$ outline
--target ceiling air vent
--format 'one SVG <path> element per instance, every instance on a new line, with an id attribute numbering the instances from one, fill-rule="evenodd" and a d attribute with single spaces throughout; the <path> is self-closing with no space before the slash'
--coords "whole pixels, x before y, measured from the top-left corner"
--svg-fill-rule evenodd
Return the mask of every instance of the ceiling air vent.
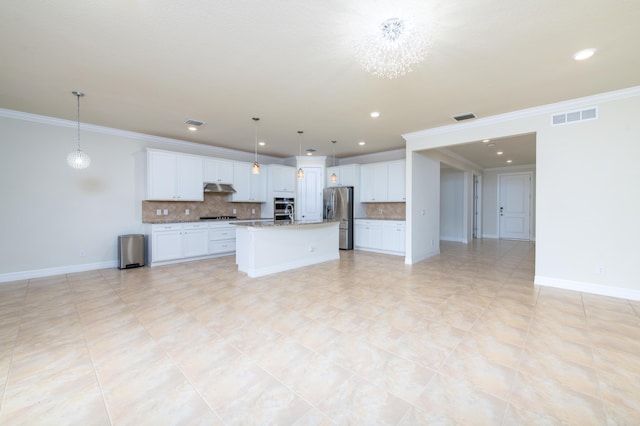
<path id="1" fill-rule="evenodd" d="M 184 122 L 189 126 L 194 126 L 199 127 L 205 124 L 205 122 L 197 120 L 189 119 Z"/>
<path id="2" fill-rule="evenodd" d="M 581 121 L 592 120 L 598 118 L 598 111 L 597 107 L 591 107 L 586 109 L 568 112 L 552 115 L 551 120 L 551 126 L 573 123 Z"/>
<path id="3" fill-rule="evenodd" d="M 466 114 L 462 114 L 455 116 L 451 117 L 455 120 L 459 122 L 460 121 L 476 118 L 476 115 L 473 113 L 464 113 Z"/>

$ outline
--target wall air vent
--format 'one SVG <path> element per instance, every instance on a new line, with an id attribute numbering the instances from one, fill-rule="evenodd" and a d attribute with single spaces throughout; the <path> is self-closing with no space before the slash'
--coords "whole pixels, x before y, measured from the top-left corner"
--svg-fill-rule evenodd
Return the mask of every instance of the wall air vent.
<path id="1" fill-rule="evenodd" d="M 573 111 L 557 114 L 552 115 L 551 120 L 551 124 L 552 126 L 568 124 L 583 121 L 597 119 L 598 117 L 598 111 L 597 107 L 591 107 L 581 110 Z"/>
<path id="2" fill-rule="evenodd" d="M 461 115 L 453 116 L 452 118 L 457 121 L 461 121 L 476 118 L 476 116 L 475 114 L 471 112 L 472 113 L 459 114 Z"/>
<path id="3" fill-rule="evenodd" d="M 199 127 L 205 124 L 205 122 L 197 120 L 189 119 L 184 122 L 189 126 L 194 126 Z"/>

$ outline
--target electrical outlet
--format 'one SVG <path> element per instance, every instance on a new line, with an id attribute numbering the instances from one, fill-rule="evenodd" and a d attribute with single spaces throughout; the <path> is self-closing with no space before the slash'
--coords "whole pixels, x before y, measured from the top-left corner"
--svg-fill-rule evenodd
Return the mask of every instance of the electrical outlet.
<path id="1" fill-rule="evenodd" d="M 232 211 L 232 212 L 234 215 L 237 214 L 237 209 L 234 208 Z"/>
<path id="2" fill-rule="evenodd" d="M 190 215 L 190 209 L 185 209 L 185 215 Z"/>
<path id="3" fill-rule="evenodd" d="M 598 265 L 596 269 L 597 274 L 600 275 L 605 275 L 606 273 L 606 267 L 603 265 Z"/>
<path id="4" fill-rule="evenodd" d="M 161 214 L 162 216 L 162 212 L 161 209 L 157 209 L 156 211 L 156 215 L 160 216 Z"/>
<path id="5" fill-rule="evenodd" d="M 164 215 L 168 215 L 168 209 L 164 209 L 163 212 Z"/>
<path id="6" fill-rule="evenodd" d="M 252 207 L 251 212 L 252 215 L 255 214 L 255 209 L 253 208 Z"/>
<path id="7" fill-rule="evenodd" d="M 85 250 L 83 249 L 81 249 L 79 253 L 80 258 L 81 257 L 84 257 L 85 255 Z"/>
<path id="8" fill-rule="evenodd" d="M 382 215 L 383 214 L 383 210 L 381 209 L 378 210 L 379 215 Z"/>

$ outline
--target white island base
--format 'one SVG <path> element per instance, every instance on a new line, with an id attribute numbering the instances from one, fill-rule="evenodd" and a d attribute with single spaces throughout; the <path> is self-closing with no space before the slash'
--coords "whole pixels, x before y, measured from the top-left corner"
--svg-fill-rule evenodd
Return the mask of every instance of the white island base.
<path id="1" fill-rule="evenodd" d="M 333 260 L 339 259 L 339 222 L 323 222 L 321 223 L 301 223 L 281 225 L 253 224 L 237 224 L 236 237 L 236 261 L 239 271 L 244 272 L 250 277 L 258 277 L 284 271 Z"/>

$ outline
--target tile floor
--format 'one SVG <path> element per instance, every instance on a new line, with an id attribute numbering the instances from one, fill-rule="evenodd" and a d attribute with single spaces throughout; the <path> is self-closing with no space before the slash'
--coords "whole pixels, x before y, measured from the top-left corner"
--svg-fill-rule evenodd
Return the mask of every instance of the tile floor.
<path id="1" fill-rule="evenodd" d="M 533 243 L 486 240 L 470 245 L 442 243 L 442 255 L 409 267 L 401 257 L 360 252 L 341 252 L 341 260 L 253 280 L 235 271 L 234 257 L 123 271 L 111 269 L 0 284 L 0 425 L 72 424 L 79 425 L 243 424 L 464 425 L 570 424 L 581 425 L 640 425 L 640 302 L 609 298 L 533 285 L 534 251 Z"/>

